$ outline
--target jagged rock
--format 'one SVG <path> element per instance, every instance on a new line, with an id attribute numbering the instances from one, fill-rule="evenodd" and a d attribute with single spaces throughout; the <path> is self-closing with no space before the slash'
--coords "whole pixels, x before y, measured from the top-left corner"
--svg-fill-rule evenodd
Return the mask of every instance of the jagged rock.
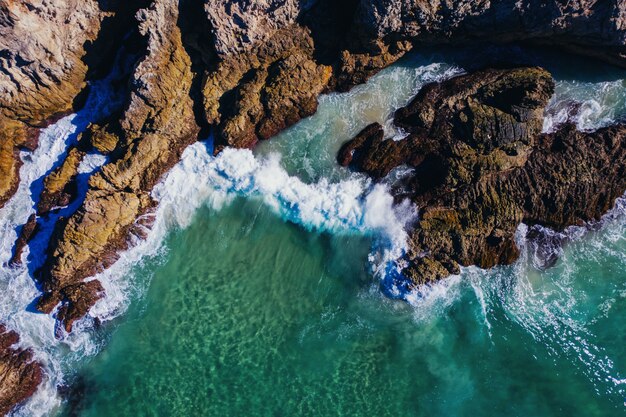
<path id="1" fill-rule="evenodd" d="M 462 0 L 453 2 L 442 0 L 360 0 L 352 26 L 351 37 L 354 43 L 366 47 L 380 40 L 407 41 L 421 45 L 452 43 L 456 44 L 486 41 L 500 43 L 530 40 L 554 45 L 593 57 L 597 57 L 622 66 L 626 65 L 626 50 L 624 46 L 626 38 L 626 5 L 620 1 L 580 0 L 565 2 L 558 0 L 529 0 L 525 1 L 509 0 L 500 1 L 480 0 Z"/>
<path id="2" fill-rule="evenodd" d="M 440 1 L 286 0 L 195 2 L 191 1 L 157 0 L 136 14 L 143 41 L 134 46 L 143 52 L 130 77 L 127 106 L 118 120 L 93 123 L 84 136 L 94 149 L 109 155 L 111 161 L 89 179 L 89 190 L 81 207 L 60 225 L 50 244 L 48 265 L 43 278 L 46 293 L 40 304 L 42 311 L 50 311 L 63 300 L 69 311 L 87 311 L 83 307 L 72 310 L 68 289 L 115 261 L 115 252 L 126 247 L 128 234 L 139 229 L 135 219 L 154 207 L 148 194 L 156 182 L 177 161 L 186 146 L 197 138 L 200 129 L 214 128 L 216 152 L 225 146 L 250 147 L 315 112 L 320 92 L 348 89 L 398 59 L 415 45 L 461 42 L 476 39 L 492 41 L 549 40 L 621 62 L 624 42 L 621 26 L 623 5 L 613 1 L 601 4 L 590 0 L 581 0 L 563 7 L 560 2 L 512 2 L 465 1 L 453 3 Z M 499 89 L 507 89 L 510 95 L 529 93 L 536 86 L 539 102 L 546 86 L 552 85 L 539 69 L 527 80 L 520 74 L 516 89 L 505 85 L 488 86 L 477 81 L 482 92 L 471 102 L 466 102 L 463 113 L 451 109 L 443 119 L 454 114 L 454 130 L 445 134 L 468 139 L 455 142 L 454 150 L 443 151 L 439 142 L 416 132 L 394 145 L 385 141 L 378 126 L 362 138 L 363 144 L 344 151 L 342 162 L 359 166 L 379 178 L 401 163 L 434 170 L 435 175 L 414 176 L 413 188 L 465 187 L 488 173 L 500 174 L 524 167 L 529 153 L 534 151 L 542 104 L 533 103 L 530 96 L 515 109 L 506 107 L 506 99 L 497 95 Z M 491 241 L 503 248 L 510 243 L 506 233 L 495 230 Z M 454 270 L 456 261 L 440 261 L 440 272 Z M 399 113 L 397 120 L 410 130 L 413 120 L 402 121 Z M 534 85 L 538 78 L 547 85 Z M 492 126 L 494 116 L 500 124 Z"/>
<path id="3" fill-rule="evenodd" d="M 415 283 L 429 282 L 459 271 L 459 265 L 477 265 L 484 268 L 513 262 L 519 254 L 513 237 L 519 223 L 547 226 L 558 229 L 600 218 L 626 190 L 626 125 L 613 126 L 590 133 L 578 131 L 568 123 L 552 134 L 541 134 L 543 111 L 553 92 L 554 84 L 549 73 L 539 68 L 518 68 L 506 70 L 485 70 L 425 86 L 409 104 L 396 112 L 394 122 L 409 133 L 408 137 L 399 141 L 384 139 L 381 125 L 372 125 L 343 147 L 339 156 L 339 161 L 380 178 L 399 165 L 408 165 L 414 171 L 397 186 L 398 198 L 409 197 L 419 208 L 419 221 L 410 238 L 409 266 L 403 272 Z"/>
<path id="4" fill-rule="evenodd" d="M 14 266 L 22 264 L 21 257 L 22 253 L 25 247 L 28 243 L 33 237 L 37 231 L 37 223 L 35 214 L 31 214 L 26 222 L 23 226 L 21 230 L 17 241 L 15 245 L 14 253 L 9 262 L 9 265 Z"/>
<path id="5" fill-rule="evenodd" d="M 97 124 L 90 124 L 88 127 L 83 136 L 83 140 L 87 143 L 94 149 L 103 154 L 108 154 L 112 152 L 117 148 L 119 141 L 118 135 L 110 131 L 110 127 Z"/>
<path id="6" fill-rule="evenodd" d="M 238 54 L 244 53 L 254 45 L 263 43 L 269 39 L 277 30 L 287 28 L 295 23 L 302 10 L 309 2 L 302 0 L 260 0 L 256 1 L 236 0 L 217 0 L 206 3 L 204 7 L 209 21 L 213 30 L 215 51 L 222 57 L 226 57 Z"/>
<path id="7" fill-rule="evenodd" d="M 25 125 L 14 121 L 4 117 L 0 117 L 0 207 L 2 207 L 10 197 L 14 194 L 17 189 L 19 181 L 19 169 L 21 165 L 18 147 L 25 136 Z"/>
<path id="8" fill-rule="evenodd" d="M 39 0 L 0 1 L 0 5 L 0 67 L 0 108 L 5 116 L 31 124 L 38 124 L 55 114 L 66 112 L 71 109 L 72 102 L 84 86 L 84 79 L 87 68 L 81 59 L 85 53 L 85 43 L 93 40 L 97 36 L 104 13 L 100 9 L 97 1 L 93 0 L 82 1 L 74 0 L 59 2 Z"/>
<path id="9" fill-rule="evenodd" d="M 44 126 L 58 116 L 71 110 L 73 101 L 83 88 L 87 68 L 82 59 L 85 54 L 85 45 L 96 37 L 104 14 L 95 0 L 57 2 L 38 0 L 0 0 L 0 208 L 17 189 L 21 162 L 18 151 L 19 147 L 34 148 L 37 134 L 32 128 Z"/>
<path id="10" fill-rule="evenodd" d="M 190 92 L 193 77 L 190 59 L 182 43 L 178 20 L 178 1 L 162 0 L 139 12 L 140 31 L 146 40 L 147 53 L 134 70 L 129 103 L 119 123 L 123 132 L 118 144 L 119 157 L 103 167 L 101 171 L 89 179 L 89 190 L 83 203 L 76 213 L 69 217 L 66 224 L 51 242 L 48 264 L 43 277 L 43 287 L 46 292 L 38 304 L 40 311 L 49 312 L 60 302 L 64 302 L 59 318 L 70 331 L 74 320 L 84 315 L 100 296 L 101 288 L 96 284 L 83 285 L 84 279 L 107 267 L 116 260 L 117 251 L 127 248 L 128 234 L 133 229 L 136 219 L 155 205 L 148 193 L 164 173 L 174 165 L 187 145 L 196 140 L 199 129 L 195 122 Z"/>
<path id="11" fill-rule="evenodd" d="M 203 88 L 205 115 L 208 124 L 218 124 L 217 151 L 225 145 L 242 148 L 249 148 L 255 145 L 259 139 L 266 139 L 303 118 L 313 114 L 317 108 L 317 96 L 324 90 L 332 75 L 330 66 L 318 65 L 313 58 L 314 51 L 314 43 L 309 30 L 298 25 L 279 30 L 265 42 L 257 45 L 247 52 L 235 55 L 219 63 L 217 69 L 207 75 Z"/>
<path id="12" fill-rule="evenodd" d="M 104 289 L 98 280 L 92 280 L 87 282 L 83 282 L 63 288 L 61 296 L 67 302 L 59 308 L 58 319 L 63 323 L 66 331 L 70 332 L 74 322 L 87 314 L 89 310 L 98 300 L 104 296 Z"/>
<path id="13" fill-rule="evenodd" d="M 54 208 L 67 206 L 76 196 L 76 185 L 75 181 L 78 173 L 78 168 L 85 154 L 76 147 L 72 147 L 62 164 L 48 175 L 44 180 L 44 187 L 37 205 L 37 211 L 39 215 L 47 213 Z"/>
<path id="14" fill-rule="evenodd" d="M 43 370 L 41 364 L 33 360 L 32 351 L 19 348 L 15 346 L 19 341 L 19 335 L 13 331 L 8 330 L 4 325 L 0 324 L 0 382 L 0 415 L 6 415 L 15 407 L 31 396 L 35 391 L 41 382 L 43 377 Z"/>

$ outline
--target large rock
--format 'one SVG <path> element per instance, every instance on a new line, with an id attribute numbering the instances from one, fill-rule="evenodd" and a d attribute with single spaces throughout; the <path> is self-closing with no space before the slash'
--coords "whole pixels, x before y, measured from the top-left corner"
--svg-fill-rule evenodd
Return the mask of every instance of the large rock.
<path id="1" fill-rule="evenodd" d="M 32 353 L 28 350 L 22 349 L 15 346 L 19 341 L 18 334 L 5 328 L 5 326 L 0 323 L 0 382 L 0 415 L 6 415 L 17 405 L 21 403 L 33 394 L 41 382 L 43 377 L 43 373 L 42 366 L 37 362 L 33 360 Z"/>
<path id="2" fill-rule="evenodd" d="M 129 234 L 137 227 L 136 219 L 155 205 L 148 193 L 164 173 L 176 163 L 185 147 L 196 139 L 199 129 L 195 122 L 190 91 L 193 79 L 190 59 L 182 43 L 181 32 L 178 26 L 178 2 L 173 0 L 155 1 L 149 8 L 142 9 L 138 15 L 140 31 L 146 42 L 146 55 L 137 65 L 132 76 L 129 102 L 119 122 L 119 141 L 116 152 L 120 155 L 89 179 L 89 189 L 82 205 L 67 221 L 51 242 L 48 263 L 42 277 L 45 293 L 37 304 L 42 312 L 51 312 L 58 303 L 63 303 L 59 317 L 69 332 L 74 321 L 83 316 L 102 294 L 102 288 L 97 281 L 82 282 L 88 277 L 111 265 L 116 259 L 117 252 L 127 247 Z"/>
<path id="3" fill-rule="evenodd" d="M 45 214 L 55 208 L 67 206 L 76 196 L 77 188 L 76 181 L 79 165 L 86 154 L 76 147 L 72 147 L 61 165 L 50 173 L 44 180 L 44 186 L 37 205 L 37 213 L 40 215 Z"/>
<path id="4" fill-rule="evenodd" d="M 134 45 L 142 51 L 130 77 L 127 104 L 120 117 L 91 124 L 85 137 L 93 149 L 109 155 L 111 161 L 89 180 L 89 190 L 79 210 L 60 223 L 49 247 L 49 259 L 42 277 L 45 294 L 38 305 L 42 311 L 51 312 L 60 302 L 64 305 L 59 315 L 67 326 L 103 294 L 98 283 L 84 285 L 85 279 L 116 261 L 116 252 L 127 247 L 128 235 L 139 230 L 136 220 L 154 207 L 149 192 L 166 171 L 177 162 L 184 148 L 201 134 L 215 133 L 216 152 L 226 146 L 250 148 L 316 111 L 319 93 L 350 88 L 401 57 L 415 45 L 463 42 L 474 40 L 511 41 L 532 39 L 576 46 L 579 52 L 592 53 L 621 63 L 622 39 L 622 6 L 616 1 L 601 3 L 581 0 L 562 7 L 560 2 L 513 2 L 465 1 L 459 2 L 387 0 L 310 0 L 216 1 L 206 2 L 157 0 L 135 15 L 144 41 Z M 492 73 L 489 83 L 473 77 L 465 82 L 477 84 L 466 92 L 462 87 L 444 100 L 464 102 L 464 111 L 438 112 L 442 120 L 454 117 L 454 130 L 446 133 L 455 144 L 451 150 L 417 132 L 405 141 L 390 145 L 375 127 L 344 154 L 344 163 L 352 162 L 379 178 L 401 163 L 442 170 L 442 178 L 448 175 L 440 161 L 452 153 L 456 156 L 448 161 L 455 174 L 446 179 L 451 184 L 472 184 L 476 176 L 494 169 L 504 172 L 525 166 L 526 153 L 536 148 L 541 112 L 552 86 L 551 78 L 540 70 L 526 70 L 511 78 Z M 43 206 L 56 206 L 68 201 L 67 184 L 71 183 L 77 160 L 74 153 L 49 180 L 52 192 L 44 194 Z M 15 155 L 15 147 L 0 148 L 0 170 L 15 172 L 17 166 L 2 162 L 5 155 Z M 435 114 L 444 103 L 440 101 L 432 108 L 412 111 L 424 113 L 422 123 L 443 126 L 428 120 L 428 112 Z M 434 175 L 414 178 L 434 188 L 440 176 Z M 410 110 L 404 123 L 399 113 L 398 121 L 410 129 L 413 122 Z M 512 108 L 506 100 L 519 100 Z M 8 182 L 5 190 L 15 186 L 16 182 Z M 498 94 L 505 89 L 512 98 Z M 378 151 L 364 152 L 367 147 Z"/>
<path id="5" fill-rule="evenodd" d="M 260 0 L 256 1 L 242 0 L 217 0 L 206 3 L 204 7 L 214 35 L 214 47 L 218 55 L 224 58 L 246 52 L 254 45 L 263 43 L 273 36 L 276 31 L 293 25 L 300 14 L 302 9 L 308 2 L 304 0 Z"/>
<path id="6" fill-rule="evenodd" d="M 601 59 L 622 66 L 626 66 L 626 3 L 616 0 L 578 0 L 565 2 L 560 0 L 503 0 L 499 1 L 483 0 L 359 0 L 351 26 L 352 30 L 348 37 L 339 75 L 342 85 L 346 87 L 359 83 L 400 56 L 412 45 L 424 46 L 446 44 L 471 44 L 482 41 L 500 43 L 528 41 L 543 44 L 555 45 L 566 50 Z"/>
<path id="7" fill-rule="evenodd" d="M 87 68 L 83 60 L 86 44 L 96 39 L 104 13 L 100 10 L 97 0 L 82 1 L 74 0 L 59 2 L 44 0 L 1 0 L 0 5 L 0 208 L 15 191 L 19 180 L 19 168 L 21 164 L 18 149 L 33 144 L 32 140 L 38 134 L 31 128 L 42 126 L 55 117 L 71 110 L 74 99 L 84 87 Z"/>
<path id="8" fill-rule="evenodd" d="M 458 265 L 477 265 L 484 268 L 513 262 L 519 256 L 514 237 L 518 224 L 543 225 L 559 230 L 569 226 L 600 218 L 626 190 L 626 125 L 613 126 L 589 133 L 578 131 L 568 123 L 552 134 L 542 134 L 543 110 L 553 93 L 554 85 L 550 74 L 539 68 L 520 68 L 507 70 L 485 70 L 425 86 L 409 104 L 396 112 L 394 122 L 410 134 L 400 141 L 385 138 L 381 125 L 371 125 L 339 151 L 339 162 L 380 178 L 402 164 L 414 169 L 396 188 L 397 198 L 408 197 L 419 207 L 419 221 L 410 238 L 409 266 L 403 272 L 415 283 L 427 282 L 458 272 Z"/>
<path id="9" fill-rule="evenodd" d="M 220 62 L 215 71 L 210 71 L 205 78 L 203 89 L 205 115 L 207 123 L 217 125 L 217 151 L 226 146 L 245 148 L 251 148 L 261 139 L 267 139 L 303 118 L 311 115 L 317 110 L 317 98 L 327 85 L 332 74 L 332 69 L 328 66 L 316 64 L 314 57 L 315 47 L 309 30 L 298 25 L 294 25 L 289 28 L 276 31 L 266 42 L 257 45 L 245 53 L 234 55 Z"/>

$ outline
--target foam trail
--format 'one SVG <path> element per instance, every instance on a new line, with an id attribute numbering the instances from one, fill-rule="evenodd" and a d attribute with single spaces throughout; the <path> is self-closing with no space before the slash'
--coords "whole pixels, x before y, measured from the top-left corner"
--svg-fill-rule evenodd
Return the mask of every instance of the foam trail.
<path id="1" fill-rule="evenodd" d="M 622 80 L 611 81 L 588 82 L 564 80 L 556 80 L 556 86 L 555 93 L 545 111 L 543 131 L 549 133 L 553 132 L 562 124 L 568 121 L 574 122 L 579 130 L 590 131 L 613 124 L 626 116 L 626 92 L 622 84 Z"/>
<path id="2" fill-rule="evenodd" d="M 82 359 L 99 351 L 99 343 L 91 330 L 94 317 L 104 321 L 112 319 L 123 313 L 132 299 L 145 288 L 145 283 L 138 284 L 128 278 L 130 269 L 161 254 L 165 237 L 173 228 L 186 227 L 198 207 L 206 203 L 217 209 L 237 196 L 262 199 L 268 207 L 286 220 L 300 225 L 306 229 L 326 232 L 368 234 L 374 237 L 376 244 L 371 258 L 375 263 L 375 274 L 384 274 L 404 252 L 406 243 L 405 223 L 414 211 L 407 204 L 396 207 L 385 186 L 374 184 L 364 176 L 354 174 L 342 181 L 332 182 L 325 179 L 309 184 L 286 172 L 276 154 L 257 159 L 251 151 L 227 149 L 215 158 L 206 143 L 195 143 L 184 152 L 182 159 L 154 189 L 153 196 L 159 203 L 156 212 L 145 215 L 154 217 L 153 226 L 145 239 L 135 239 L 130 249 L 121 253 L 118 261 L 110 268 L 94 277 L 100 280 L 108 295 L 93 306 L 88 316 L 76 323 L 72 334 L 56 333 L 53 317 L 34 312 L 31 304 L 40 294 L 32 278 L 32 271 L 43 263 L 46 246 L 58 216 L 71 214 L 80 205 L 86 191 L 88 177 L 106 162 L 106 158 L 96 154 L 86 156 L 79 168 L 79 198 L 69 206 L 39 220 L 40 230 L 36 238 L 22 253 L 29 261 L 18 268 L 0 267 L 0 313 L 7 325 L 21 334 L 21 344 L 34 350 L 35 356 L 46 367 L 46 378 L 41 388 L 16 414 L 22 416 L 39 416 L 48 414 L 61 404 L 56 390 Z M 76 143 L 78 135 L 91 122 L 109 113 L 121 104 L 112 94 L 110 83 L 112 77 L 94 85 L 84 111 L 64 118 L 41 132 L 40 145 L 33 154 L 22 154 L 21 180 L 18 191 L 0 212 L 0 262 L 5 263 L 10 259 L 18 229 L 34 211 L 35 201 L 43 186 L 43 178 L 62 161 L 70 146 Z"/>
<path id="3" fill-rule="evenodd" d="M 375 238 L 374 252 L 372 256 L 374 272 L 383 278 L 384 272 L 390 268 L 399 268 L 395 261 L 405 252 L 407 235 L 404 229 L 405 222 L 412 220 L 408 214 L 416 212 L 407 205 L 394 206 L 393 199 L 383 185 L 374 185 L 369 179 L 356 174 L 346 180 L 334 183 L 323 180 L 310 184 L 286 173 L 277 155 L 262 159 L 256 158 L 250 150 L 225 149 L 216 157 L 212 157 L 212 151 L 206 143 L 199 142 L 188 147 L 184 152 L 181 160 L 154 189 L 152 195 L 160 203 L 154 215 L 154 223 L 145 240 L 137 240 L 135 246 L 121 254 L 120 259 L 110 268 L 95 276 L 105 288 L 107 296 L 96 303 L 88 317 L 77 322 L 78 329 L 88 328 L 92 316 L 104 322 L 118 316 L 125 311 L 134 294 L 141 290 L 128 277 L 128 271 L 137 264 L 161 254 L 163 241 L 173 228 L 183 228 L 189 225 L 196 210 L 204 203 L 218 210 L 238 196 L 261 199 L 268 207 L 283 218 L 310 230 L 344 233 L 369 234 Z"/>
<path id="4" fill-rule="evenodd" d="M 622 397 L 626 394 L 623 371 L 618 370 L 602 346 L 595 341 L 596 336 L 591 329 L 597 318 L 590 318 L 589 310 L 608 310 L 622 294 L 614 290 L 615 298 L 609 297 L 598 306 L 586 304 L 589 297 L 589 284 L 574 281 L 574 277 L 581 275 L 577 268 L 599 254 L 614 256 L 626 263 L 626 255 L 617 248 L 626 235 L 626 200 L 622 198 L 617 200 L 615 208 L 604 216 L 601 222 L 584 227 L 578 226 L 570 227 L 559 235 L 569 243 L 565 248 L 552 246 L 552 240 L 527 241 L 525 237 L 528 229 L 524 224 L 519 227 L 517 238 L 522 256 L 512 267 L 496 268 L 490 271 L 484 271 L 477 268 L 463 268 L 462 273 L 473 288 L 482 310 L 487 330 L 492 330 L 488 319 L 498 311 L 503 311 L 508 319 L 521 328 L 548 350 L 548 354 L 556 358 L 567 358 L 591 381 L 597 393 Z M 537 261 L 537 252 L 545 254 L 551 250 L 561 257 L 558 265 L 542 272 L 543 263 Z M 551 237 L 556 232 L 546 231 Z M 537 248 L 542 245 L 548 246 L 544 248 Z"/>
<path id="5" fill-rule="evenodd" d="M 35 239 L 23 252 L 23 259 L 29 259 L 23 265 L 15 267 L 8 266 L 19 229 L 35 210 L 35 202 L 41 192 L 45 176 L 62 162 L 70 146 L 77 144 L 78 136 L 91 122 L 109 114 L 122 104 L 119 91 L 111 87 L 121 76 L 128 57 L 120 55 L 113 71 L 107 78 L 92 83 L 90 93 L 84 108 L 77 113 L 64 117 L 40 132 L 38 147 L 33 153 L 21 152 L 20 182 L 17 191 L 0 211 L 0 316 L 5 324 L 20 335 L 20 346 L 33 349 L 34 357 L 44 365 L 45 371 L 44 381 L 34 396 L 15 412 L 15 416 L 39 416 L 51 414 L 60 404 L 56 386 L 63 385 L 66 372 L 77 359 L 96 352 L 97 348 L 88 333 L 79 331 L 62 340 L 56 339 L 54 330 L 55 324 L 52 316 L 36 313 L 31 303 L 41 294 L 32 278 L 32 271 L 42 263 L 48 237 L 58 216 L 71 213 L 80 203 L 86 191 L 86 180 L 89 174 L 98 169 L 106 159 L 99 155 L 87 155 L 79 169 L 79 198 L 70 206 L 39 220 L 40 230 Z"/>

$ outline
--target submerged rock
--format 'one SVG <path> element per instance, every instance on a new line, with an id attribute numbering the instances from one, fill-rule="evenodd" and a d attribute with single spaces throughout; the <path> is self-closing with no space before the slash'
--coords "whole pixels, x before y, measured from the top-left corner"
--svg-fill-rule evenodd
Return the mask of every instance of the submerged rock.
<path id="1" fill-rule="evenodd" d="M 403 272 L 416 284 L 435 280 L 457 272 L 460 265 L 477 265 L 484 268 L 510 263 L 517 259 L 519 252 L 514 239 L 519 223 L 548 226 L 557 230 L 596 219 L 609 210 L 626 189 L 626 125 L 618 125 L 591 132 L 580 132 L 570 123 L 551 134 L 542 134 L 543 112 L 555 88 L 550 73 L 537 67 L 480 71 L 425 86 L 409 104 L 395 113 L 394 123 L 410 134 L 403 140 L 384 139 L 382 127 L 376 124 L 369 126 L 340 150 L 339 161 L 376 178 L 384 177 L 394 167 L 406 165 L 414 169 L 396 189 L 403 191 L 397 198 L 409 197 L 419 208 L 419 222 L 410 235 L 409 265 Z"/>
<path id="2" fill-rule="evenodd" d="M 35 391 L 41 382 L 43 377 L 42 365 L 34 360 L 31 351 L 19 348 L 15 346 L 19 341 L 19 335 L 13 331 L 6 329 L 4 325 L 0 324 L 0 382 L 0 415 L 6 415 L 15 407 L 31 396 Z"/>

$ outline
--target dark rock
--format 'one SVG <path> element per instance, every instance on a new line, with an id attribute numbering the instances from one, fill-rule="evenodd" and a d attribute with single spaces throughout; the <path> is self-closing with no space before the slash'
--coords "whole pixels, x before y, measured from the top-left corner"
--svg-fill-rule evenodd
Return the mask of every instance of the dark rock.
<path id="1" fill-rule="evenodd" d="M 13 255 L 9 261 L 9 265 L 13 266 L 22 265 L 21 256 L 23 251 L 25 247 L 28 243 L 34 236 L 37 231 L 37 222 L 35 214 L 31 214 L 28 219 L 25 225 L 23 225 L 18 238 L 16 242 Z"/>
<path id="2" fill-rule="evenodd" d="M 15 407 L 31 396 L 35 391 L 43 379 L 43 370 L 41 364 L 33 360 L 32 351 L 14 347 L 19 341 L 19 335 L 13 331 L 8 330 L 4 325 L 0 324 L 0 382 L 0 415 L 6 415 Z"/>
<path id="3" fill-rule="evenodd" d="M 66 331 L 70 332 L 74 322 L 87 314 L 89 310 L 98 300 L 104 296 L 104 289 L 98 279 L 86 282 L 81 282 L 77 284 L 64 287 L 61 292 L 66 302 L 60 308 L 58 314 L 59 321 L 63 323 Z"/>
<path id="4" fill-rule="evenodd" d="M 399 141 L 381 139 L 381 126 L 371 126 L 342 148 L 340 159 L 378 179 L 399 165 L 408 165 L 414 169 L 398 188 L 419 207 L 419 222 L 410 236 L 409 266 L 403 272 L 416 284 L 442 278 L 458 271 L 458 265 L 476 265 L 486 268 L 515 261 L 520 253 L 513 238 L 519 223 L 548 226 L 557 230 L 600 218 L 626 190 L 626 125 L 617 125 L 589 133 L 578 131 L 568 123 L 552 134 L 542 134 L 543 110 L 554 91 L 552 77 L 539 67 L 501 70 L 485 70 L 425 86 L 407 106 L 397 111 L 394 122 L 409 133 L 408 137 Z M 352 156 L 351 162 L 346 156 L 347 149 Z"/>

